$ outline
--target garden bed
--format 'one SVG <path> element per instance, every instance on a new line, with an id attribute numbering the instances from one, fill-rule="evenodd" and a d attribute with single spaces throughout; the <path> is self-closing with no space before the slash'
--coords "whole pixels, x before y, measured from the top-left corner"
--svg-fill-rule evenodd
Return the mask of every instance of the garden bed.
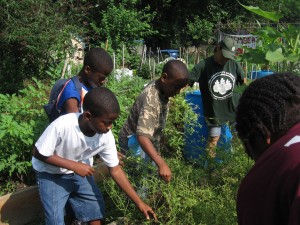
<path id="1" fill-rule="evenodd" d="M 33 186 L 29 187 L 26 187 L 20 190 L 13 193 L 10 193 L 0 197 L 0 225 L 23 225 L 31 222 L 38 218 L 43 216 L 43 208 L 39 196 L 37 186 Z M 94 176 L 96 181 L 99 181 L 103 179 L 103 176 L 108 174 L 107 168 L 104 163 L 100 163 L 95 165 L 96 168 Z"/>

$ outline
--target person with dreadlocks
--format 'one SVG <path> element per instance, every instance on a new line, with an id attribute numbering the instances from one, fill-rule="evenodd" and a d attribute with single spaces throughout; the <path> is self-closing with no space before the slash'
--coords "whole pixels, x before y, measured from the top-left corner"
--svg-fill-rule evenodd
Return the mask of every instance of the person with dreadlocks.
<path id="1" fill-rule="evenodd" d="M 300 77 L 290 73 L 279 73 L 261 78 L 251 83 L 246 89 L 242 95 L 237 108 L 236 125 L 236 129 L 239 137 L 243 143 L 245 148 L 246 154 L 255 161 L 253 166 L 240 184 L 237 199 L 237 206 L 238 224 L 243 225 L 274 224 L 283 225 L 287 224 L 292 225 L 300 224 L 300 87 Z"/>

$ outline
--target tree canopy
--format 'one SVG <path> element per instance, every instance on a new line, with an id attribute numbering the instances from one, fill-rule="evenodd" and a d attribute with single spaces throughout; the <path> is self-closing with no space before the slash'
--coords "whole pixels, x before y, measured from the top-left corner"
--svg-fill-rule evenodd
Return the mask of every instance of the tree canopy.
<path id="1" fill-rule="evenodd" d="M 1 84 L 0 93 L 13 92 L 21 87 L 24 79 L 34 76 L 44 78 L 44 71 L 65 57 L 68 51 L 72 50 L 70 38 L 77 38 L 85 43 L 87 47 L 102 45 L 107 42 L 112 51 L 119 52 L 124 44 L 128 53 L 138 40 L 143 40 L 147 46 L 166 48 L 176 48 L 184 46 L 211 44 L 215 41 L 217 32 L 221 30 L 225 32 L 234 34 L 242 31 L 246 32 L 255 29 L 258 18 L 240 5 L 256 6 L 266 11 L 282 12 L 285 16 L 279 22 L 292 23 L 299 23 L 299 1 L 295 0 L 244 0 L 239 2 L 230 0 L 190 0 L 186 1 L 176 0 L 155 0 L 151 1 L 141 0 L 125 0 L 121 1 L 113 0 L 27 0 L 23 1 L 13 0 L 0 0 L 0 80 Z M 259 18 L 259 23 L 270 22 L 263 18 Z"/>

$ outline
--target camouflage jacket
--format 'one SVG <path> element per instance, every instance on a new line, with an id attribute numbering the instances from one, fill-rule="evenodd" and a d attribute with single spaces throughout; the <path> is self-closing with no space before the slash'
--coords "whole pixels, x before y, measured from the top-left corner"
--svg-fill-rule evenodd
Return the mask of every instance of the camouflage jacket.
<path id="1" fill-rule="evenodd" d="M 121 138 L 125 138 L 132 134 L 141 135 L 148 137 L 152 142 L 155 148 L 158 150 L 160 149 L 160 144 L 163 130 L 166 124 L 166 120 L 168 111 L 169 103 L 168 98 L 163 95 L 159 90 L 157 86 L 156 81 L 151 81 L 153 82 L 149 83 L 137 98 L 131 109 L 130 113 L 120 132 Z"/>

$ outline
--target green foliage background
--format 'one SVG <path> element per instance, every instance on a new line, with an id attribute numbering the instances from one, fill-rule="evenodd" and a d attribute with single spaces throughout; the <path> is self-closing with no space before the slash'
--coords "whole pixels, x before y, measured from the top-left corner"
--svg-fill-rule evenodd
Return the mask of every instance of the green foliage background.
<path id="1" fill-rule="evenodd" d="M 138 72 L 138 76 L 124 77 L 118 81 L 113 74 L 106 85 L 117 95 L 121 107 L 121 114 L 113 129 L 115 137 L 127 116 L 130 107 L 141 90 L 151 77 L 150 67 L 146 66 L 139 68 L 140 60 L 136 53 L 136 45 L 146 44 L 153 47 L 172 48 L 213 44 L 219 29 L 230 34 L 243 30 L 251 32 L 257 28 L 256 15 L 244 9 L 236 1 L 226 0 L 183 1 L 177 0 L 155 1 L 135 0 L 118 1 L 110 0 L 54 1 L 48 0 L 0 0 L 0 174 L 0 195 L 16 190 L 19 184 L 34 185 L 34 174 L 30 165 L 32 146 L 48 124 L 42 105 L 47 102 L 50 89 L 54 81 L 60 77 L 64 61 L 74 50 L 70 39 L 75 38 L 85 43 L 86 48 L 101 46 L 116 57 L 117 67 L 121 65 L 123 51 L 126 59 L 125 65 Z M 142 165 L 140 160 L 130 157 L 126 163 L 134 163 L 145 169 L 139 175 L 148 179 L 141 179 L 134 177 L 129 177 L 134 186 L 138 189 L 141 183 L 147 188 L 146 202 L 153 206 L 159 217 L 159 224 L 236 224 L 235 199 L 239 183 L 253 163 L 244 155 L 241 143 L 236 137 L 232 153 L 218 152 L 224 163 L 209 162 L 209 168 L 196 161 L 188 161 L 183 158 L 183 151 L 186 132 L 183 127 L 185 123 L 193 123 L 197 119 L 186 102 L 184 92 L 173 99 L 168 122 L 165 132 L 167 141 L 162 152 L 173 172 L 173 181 L 168 185 L 156 176 L 147 176 L 150 171 L 156 171 L 147 165 Z M 299 25 L 274 27 L 270 26 L 257 31 L 264 43 L 258 50 L 265 54 L 259 63 L 265 63 L 273 60 L 271 52 L 281 56 L 282 70 L 291 69 L 299 70 Z M 128 201 L 111 179 L 107 179 L 104 183 L 99 184 L 105 194 L 108 212 L 107 222 L 126 216 L 127 224 L 152 224 L 143 219 L 132 203 Z M 273 11 L 285 14 L 280 23 L 299 23 L 299 1 L 291 0 L 260 1 L 256 0 L 239 1 L 246 6 L 257 6 L 266 11 Z M 270 23 L 266 18 L 260 18 L 260 23 Z M 162 65 L 156 67 L 156 76 L 160 73 Z M 286 43 L 278 42 L 278 38 L 286 39 Z M 126 171 L 130 174 L 130 167 L 125 167 Z M 275 51 L 279 48 L 280 52 Z"/>
<path id="2" fill-rule="evenodd" d="M 227 33 L 251 32 L 257 28 L 257 19 L 254 14 L 244 9 L 237 1 L 225 0 L 217 0 L 191 1 L 183 2 L 179 0 L 169 0 L 165 1 L 155 0 L 150 2 L 145 0 L 128 0 L 124 1 L 106 0 L 101 1 L 95 0 L 70 1 L 64 0 L 27 0 L 23 1 L 13 0 L 0 0 L 0 93 L 15 93 L 24 88 L 24 80 L 34 77 L 42 80 L 49 78 L 45 72 L 51 68 L 55 67 L 66 59 L 67 54 L 74 52 L 71 42 L 72 38 L 84 43 L 86 49 L 95 46 L 101 46 L 105 48 L 111 53 L 115 52 L 117 65 L 121 65 L 123 52 L 125 52 L 126 60 L 125 64 L 132 69 L 138 69 L 139 60 L 135 55 L 137 45 L 145 44 L 150 47 L 173 48 L 213 44 L 217 37 L 218 31 L 222 30 Z M 299 6 L 298 1 L 290 0 L 261 1 L 245 0 L 240 2 L 244 5 L 259 7 L 263 10 L 281 13 L 285 15 L 280 22 L 288 23 L 299 23 Z M 259 23 L 270 23 L 266 18 L 260 18 Z"/>
<path id="3" fill-rule="evenodd" d="M 134 187 L 138 190 L 141 184 L 147 187 L 147 194 L 143 199 L 154 208 L 158 215 L 160 221 L 155 224 L 226 224 L 231 225 L 236 223 L 235 201 L 238 184 L 252 163 L 244 156 L 241 144 L 237 141 L 232 154 L 220 154 L 225 163 L 221 164 L 212 163 L 208 169 L 196 161 L 183 159 L 183 151 L 185 139 L 184 123 L 194 123 L 198 119 L 185 100 L 185 91 L 171 100 L 171 107 L 167 126 L 165 131 L 166 143 L 162 153 L 170 166 L 173 174 L 172 182 L 168 184 L 164 183 L 156 174 L 156 169 L 148 165 L 144 165 L 142 161 L 136 158 L 128 158 L 125 162 L 125 169 Z M 34 185 L 34 174 L 31 167 L 31 156 L 32 146 L 45 128 L 48 122 L 42 106 L 47 100 L 51 84 L 43 82 L 34 78 L 26 82 L 26 88 L 13 95 L 7 95 L 0 94 L 0 119 L 1 123 L 0 130 L 0 195 L 13 191 L 21 184 Z M 107 222 L 116 221 L 118 217 L 123 217 L 127 224 L 149 224 L 137 210 L 133 203 L 129 201 L 109 177 L 99 184 L 106 199 L 107 211 Z M 149 81 L 136 76 L 130 77 L 125 76 L 118 80 L 112 74 L 109 78 L 107 85 L 116 95 L 121 106 L 121 114 L 114 125 L 113 130 L 115 137 L 127 116 L 131 105 L 144 86 Z M 141 168 L 139 176 L 131 176 L 133 167 L 129 165 L 135 165 Z"/>

